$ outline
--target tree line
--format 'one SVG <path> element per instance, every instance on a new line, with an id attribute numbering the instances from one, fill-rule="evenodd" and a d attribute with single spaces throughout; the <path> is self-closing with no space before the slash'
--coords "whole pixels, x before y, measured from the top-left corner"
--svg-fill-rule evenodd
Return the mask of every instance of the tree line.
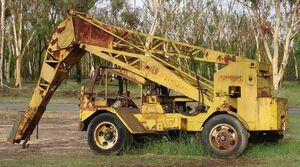
<path id="1" fill-rule="evenodd" d="M 95 0 L 1 0 L 0 43 L 0 87 L 22 87 L 22 80 L 34 80 L 38 77 L 48 42 L 57 25 L 63 20 L 67 13 L 67 8 L 88 13 L 103 22 L 147 33 L 225 52 L 240 56 L 244 56 L 262 62 L 272 64 L 274 89 L 279 89 L 283 79 L 299 80 L 300 38 L 299 32 L 300 20 L 300 0 L 230 0 L 226 1 L 218 0 L 105 0 L 99 1 Z M 70 73 L 70 78 L 77 78 L 78 82 L 83 78 L 88 78 L 97 63 L 108 66 L 112 65 L 90 55 L 82 59 Z M 206 76 L 211 78 L 213 73 L 219 69 L 218 65 L 207 64 L 202 69 Z"/>

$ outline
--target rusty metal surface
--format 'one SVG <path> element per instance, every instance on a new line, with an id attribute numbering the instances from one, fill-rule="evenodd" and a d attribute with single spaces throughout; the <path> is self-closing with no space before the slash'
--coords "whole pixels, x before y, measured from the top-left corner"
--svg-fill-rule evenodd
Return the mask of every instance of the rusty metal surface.
<path id="1" fill-rule="evenodd" d="M 283 98 L 277 98 L 278 107 L 277 105 L 277 107 L 280 114 L 280 119 L 281 129 L 284 131 L 286 131 L 288 126 L 288 100 Z"/>
<path id="2" fill-rule="evenodd" d="M 15 139 L 17 132 L 19 129 L 18 129 L 20 122 L 24 119 L 25 111 L 19 111 L 17 115 L 16 119 L 14 123 L 9 137 L 8 136 L 8 141 L 12 143 L 15 143 L 16 142 Z"/>
<path id="3" fill-rule="evenodd" d="M 228 64 L 234 62 L 236 62 L 237 57 L 236 56 L 228 55 L 219 55 L 216 60 L 217 60 L 218 63 L 224 64 Z"/>
<path id="4" fill-rule="evenodd" d="M 136 134 L 140 134 L 151 133 L 151 131 L 147 130 L 143 125 L 134 115 L 135 114 L 140 114 L 139 109 L 129 108 L 114 108 L 114 109 L 123 121 L 127 123 L 127 125 L 132 131 L 132 133 Z"/>
<path id="5" fill-rule="evenodd" d="M 75 30 L 75 35 L 76 41 L 80 42 L 78 43 L 83 43 L 91 45 L 100 46 L 98 47 L 112 48 L 112 44 L 113 40 L 114 37 L 97 27 L 88 22 L 81 19 L 77 17 L 73 17 L 74 26 Z M 111 31 L 111 28 L 107 26 L 103 25 L 102 28 L 106 29 L 110 31 Z"/>
<path id="6" fill-rule="evenodd" d="M 120 69 L 106 68 L 104 72 L 104 74 L 108 73 L 113 74 L 115 74 L 123 77 L 133 82 L 140 84 L 145 84 L 146 82 L 145 78 L 141 77 L 141 76 L 134 73 L 130 71 L 124 69 Z"/>
<path id="7" fill-rule="evenodd" d="M 42 68 L 40 77 L 36 88 L 34 92 L 28 108 L 25 112 L 24 117 L 18 122 L 20 122 L 17 127 L 17 131 L 12 131 L 10 136 L 15 136 L 15 138 L 10 142 L 17 143 L 30 137 L 35 128 L 37 124 L 40 120 L 43 114 L 46 109 L 46 107 L 49 102 L 55 91 L 65 78 L 67 78 L 68 73 L 72 66 L 77 62 L 78 62 L 83 55 L 84 51 L 79 48 L 76 48 L 69 52 L 62 50 L 59 53 L 64 54 L 69 53 L 66 55 L 60 55 L 57 57 L 61 57 L 62 61 L 56 61 L 52 60 L 53 55 L 47 56 Z M 49 66 L 48 61 L 54 62 L 57 65 L 53 66 Z"/>

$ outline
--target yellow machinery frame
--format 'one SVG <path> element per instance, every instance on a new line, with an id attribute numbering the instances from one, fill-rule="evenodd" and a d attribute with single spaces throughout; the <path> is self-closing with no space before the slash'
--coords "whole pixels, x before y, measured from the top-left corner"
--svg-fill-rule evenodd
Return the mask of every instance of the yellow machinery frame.
<path id="1" fill-rule="evenodd" d="M 141 87 L 148 82 L 153 82 L 180 94 L 182 97 L 174 97 L 173 101 L 204 101 L 205 112 L 192 116 L 188 116 L 178 113 L 166 113 L 160 103 L 161 99 L 157 96 L 147 97 L 147 101 L 137 110 L 130 112 L 126 109 L 110 107 L 98 101 L 96 105 L 87 98 L 84 87 L 81 92 L 80 118 L 81 124 L 87 124 L 92 117 L 104 111 L 115 113 L 132 134 L 163 132 L 172 129 L 190 131 L 200 131 L 207 120 L 216 115 L 223 113 L 230 114 L 239 120 L 248 131 L 275 131 L 282 132 L 287 124 L 287 104 L 286 100 L 272 97 L 272 85 L 270 65 L 256 62 L 256 61 L 192 45 L 142 33 L 102 23 L 88 15 L 73 11 L 69 11 L 69 15 L 58 27 L 53 35 L 48 48 L 37 86 L 34 92 L 28 108 L 25 112 L 20 112 L 10 136 L 8 140 L 14 143 L 23 140 L 28 140 L 44 112 L 49 101 L 56 89 L 67 76 L 72 66 L 77 63 L 87 51 L 122 68 L 122 70 L 114 70 L 113 72 L 141 85 Z M 213 82 L 196 73 L 191 68 L 193 62 L 204 62 L 222 64 L 226 66 L 215 73 Z M 144 45 L 148 39 L 152 40 L 149 46 Z M 201 97 L 199 91 L 203 93 Z"/>

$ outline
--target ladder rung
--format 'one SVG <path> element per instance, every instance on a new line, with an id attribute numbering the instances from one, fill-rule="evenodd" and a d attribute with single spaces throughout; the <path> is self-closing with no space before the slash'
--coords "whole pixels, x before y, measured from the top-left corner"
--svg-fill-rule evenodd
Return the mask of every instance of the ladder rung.
<path id="1" fill-rule="evenodd" d="M 49 84 L 48 84 L 47 84 L 42 83 L 38 85 L 42 86 L 49 86 Z"/>
<path id="2" fill-rule="evenodd" d="M 58 61 L 54 60 L 46 60 L 46 63 L 58 63 Z"/>
<path id="3" fill-rule="evenodd" d="M 44 90 L 46 90 L 49 85 L 47 84 L 39 84 L 39 87 Z"/>

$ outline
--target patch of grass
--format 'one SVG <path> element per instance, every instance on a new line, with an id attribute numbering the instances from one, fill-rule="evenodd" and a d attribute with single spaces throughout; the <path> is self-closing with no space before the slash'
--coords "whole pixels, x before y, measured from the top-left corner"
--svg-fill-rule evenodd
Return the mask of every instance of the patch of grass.
<path id="1" fill-rule="evenodd" d="M 300 106 L 300 96 L 299 98 L 300 90 L 300 83 L 295 81 L 284 81 L 281 89 L 273 92 L 273 95 L 277 97 L 287 98 L 288 100 L 289 106 Z"/>
<path id="2" fill-rule="evenodd" d="M 245 156 L 252 156 L 266 158 L 275 158 L 273 157 L 283 158 L 291 156 L 300 155 L 300 141 L 286 140 L 285 140 L 278 143 L 271 143 L 253 144 L 249 144 L 248 147 L 247 151 L 245 152 Z"/>
<path id="3" fill-rule="evenodd" d="M 70 80 L 65 80 L 58 88 L 54 94 L 54 95 L 50 102 L 53 103 L 78 103 L 78 98 L 80 93 L 80 89 L 81 85 L 88 85 L 88 80 L 83 80 L 82 84 L 78 84 L 76 81 Z M 35 86 L 36 88 L 36 83 L 32 83 L 32 82 L 27 81 L 22 84 L 25 85 L 21 88 L 14 89 L 0 88 L 0 102 L 5 103 L 13 102 L 28 103 L 31 98 L 34 91 Z"/>
<path id="4" fill-rule="evenodd" d="M 267 143 L 255 144 L 249 143 L 248 147 L 243 156 L 248 157 L 259 157 L 264 159 L 266 163 L 265 165 L 268 166 L 299 166 L 300 164 L 300 134 L 299 127 L 300 129 L 300 124 L 298 123 L 300 119 L 300 115 L 296 114 L 290 114 L 289 119 L 289 124 L 288 126 L 289 128 L 287 132 L 285 132 L 285 139 L 276 143 Z"/>
<path id="5" fill-rule="evenodd" d="M 201 147 L 199 138 L 198 138 L 193 135 L 183 135 L 183 137 L 179 138 L 176 140 L 168 140 L 165 136 L 147 137 L 142 141 L 133 145 L 128 149 L 125 152 L 125 154 L 129 154 L 133 155 L 144 154 L 167 155 L 190 156 L 201 156 L 205 155 Z"/>

